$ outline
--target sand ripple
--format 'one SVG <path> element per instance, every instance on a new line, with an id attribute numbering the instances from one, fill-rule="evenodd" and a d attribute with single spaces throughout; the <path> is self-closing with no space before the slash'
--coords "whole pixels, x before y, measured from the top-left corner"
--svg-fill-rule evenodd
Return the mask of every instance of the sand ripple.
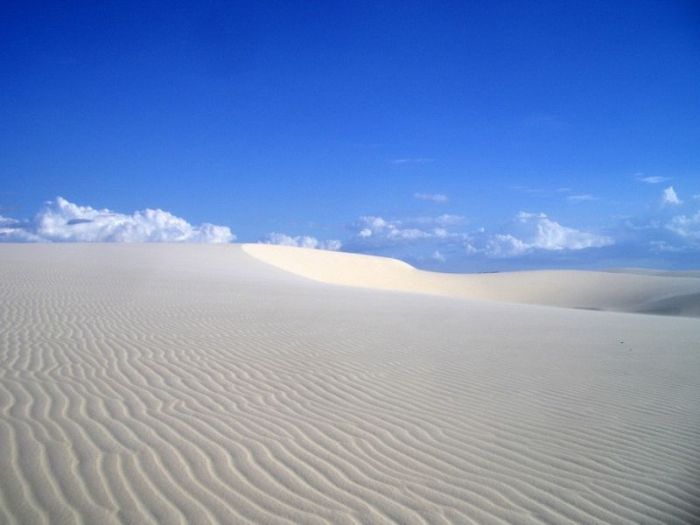
<path id="1" fill-rule="evenodd" d="M 70 246 L 0 246 L 0 523 L 697 523 L 700 515 L 700 322 L 696 319 L 651 316 L 502 304 L 337 287 L 314 283 L 259 263 L 236 246 Z"/>

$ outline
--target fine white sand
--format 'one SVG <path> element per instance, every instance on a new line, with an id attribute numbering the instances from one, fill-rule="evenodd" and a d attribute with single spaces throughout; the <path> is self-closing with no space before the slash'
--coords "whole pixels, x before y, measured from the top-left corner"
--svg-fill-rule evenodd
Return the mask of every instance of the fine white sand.
<path id="1" fill-rule="evenodd" d="M 539 271 L 475 274 L 451 274 L 421 271 L 403 262 L 393 259 L 325 251 L 321 252 L 293 247 L 248 244 L 243 246 L 244 251 L 269 264 L 305 277 L 327 283 L 399 291 L 440 295 L 470 299 L 547 305 L 586 309 L 649 313 L 700 317 L 700 272 L 658 272 L 646 270 L 586 271 Z"/>
<path id="2" fill-rule="evenodd" d="M 589 310 L 622 310 L 697 315 L 700 278 L 648 274 L 579 272 L 532 272 L 462 276 L 432 274 L 386 259 L 264 246 L 212 245 L 0 245 L 0 523 L 699 523 L 700 509 L 700 320 L 690 317 Z"/>

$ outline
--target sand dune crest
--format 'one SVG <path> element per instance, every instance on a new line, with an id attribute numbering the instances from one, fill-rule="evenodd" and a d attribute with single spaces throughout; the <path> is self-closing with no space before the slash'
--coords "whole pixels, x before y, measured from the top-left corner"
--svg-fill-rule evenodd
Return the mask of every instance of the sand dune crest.
<path id="1" fill-rule="evenodd" d="M 585 309 L 648 313 L 700 317 L 700 279 L 691 271 L 675 276 L 665 272 L 544 271 L 511 272 L 480 274 L 452 274 L 422 271 L 398 260 L 381 257 L 314 250 L 293 247 L 256 244 L 244 244 L 243 251 L 278 268 L 324 283 L 417 293 L 423 293 L 469 299 L 546 305 Z"/>

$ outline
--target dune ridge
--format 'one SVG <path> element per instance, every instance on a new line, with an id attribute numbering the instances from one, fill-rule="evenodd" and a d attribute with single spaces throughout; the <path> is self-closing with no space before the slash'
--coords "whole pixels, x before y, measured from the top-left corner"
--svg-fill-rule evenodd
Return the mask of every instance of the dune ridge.
<path id="1" fill-rule="evenodd" d="M 322 284 L 262 263 L 247 246 L 139 245 L 0 245 L 0 523 L 697 523 L 700 506 L 700 323 L 695 319 L 533 306 Z M 402 282 L 414 269 L 397 262 L 373 261 L 373 275 Z M 325 254 L 316 254 L 314 273 L 326 266 Z"/>
<path id="2" fill-rule="evenodd" d="M 476 274 L 455 274 L 421 271 L 403 262 L 390 258 L 313 250 L 293 247 L 256 244 L 243 244 L 243 251 L 271 265 L 317 281 L 332 284 L 417 293 L 423 293 L 468 299 L 546 305 L 574 308 L 700 317 L 700 281 L 694 272 L 626 271 L 547 270 Z"/>

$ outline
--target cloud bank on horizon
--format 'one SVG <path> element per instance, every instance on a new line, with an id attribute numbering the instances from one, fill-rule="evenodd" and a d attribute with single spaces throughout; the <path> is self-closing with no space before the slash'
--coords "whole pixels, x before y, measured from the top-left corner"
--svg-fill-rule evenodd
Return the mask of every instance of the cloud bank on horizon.
<path id="1" fill-rule="evenodd" d="M 611 237 L 583 231 L 562 225 L 542 213 L 519 212 L 510 224 L 507 232 L 487 232 L 485 228 L 480 228 L 470 231 L 462 231 L 467 222 L 465 217 L 445 214 L 434 217 L 419 217 L 396 220 L 387 219 L 377 216 L 363 216 L 351 226 L 355 229 L 354 237 L 346 246 L 353 251 L 373 251 L 390 247 L 413 246 L 426 245 L 426 251 L 432 251 L 431 259 L 444 263 L 446 259 L 441 250 L 448 248 L 453 253 L 460 248 L 465 256 L 480 255 L 495 258 L 503 258 L 514 257 L 533 252 L 574 251 L 613 245 L 615 241 Z"/>
<path id="2" fill-rule="evenodd" d="M 158 209 L 148 209 L 126 214 L 74 204 L 60 196 L 46 203 L 32 221 L 26 222 L 0 216 L 0 240 L 7 242 L 170 242 L 223 243 L 231 242 L 237 238 L 228 227 L 205 223 L 195 226 L 169 212 Z"/>
<path id="3" fill-rule="evenodd" d="M 644 216 L 628 217 L 609 226 L 603 231 L 593 231 L 562 224 L 547 214 L 522 211 L 499 228 L 472 227 L 465 216 L 448 213 L 396 218 L 368 215 L 360 217 L 346 226 L 347 238 L 322 240 L 310 235 L 292 235 L 272 231 L 257 242 L 315 249 L 381 254 L 405 259 L 411 262 L 438 268 L 451 261 L 484 260 L 521 260 L 528 258 L 556 261 L 562 257 L 575 258 L 577 253 L 600 253 L 601 260 L 610 255 L 612 248 L 639 257 L 700 253 L 700 209 L 696 209 L 698 199 L 681 200 L 673 186 L 661 190 L 660 199 Z M 149 209 L 126 213 L 74 204 L 61 196 L 45 204 L 32 220 L 26 221 L 0 216 L 0 242 L 161 242 L 228 243 L 237 239 L 229 227 L 207 223 L 193 225 L 184 219 L 162 209 Z M 588 256 L 582 259 L 590 262 L 594 259 Z"/>
<path id="4" fill-rule="evenodd" d="M 445 214 L 429 217 L 407 217 L 363 216 L 349 226 L 351 237 L 344 242 L 344 250 L 397 256 L 414 264 L 435 268 L 466 267 L 452 262 L 469 260 L 472 267 L 489 268 L 573 266 L 585 267 L 608 266 L 655 266 L 662 267 L 692 264 L 690 254 L 700 253 L 700 211 L 697 198 L 683 200 L 672 185 L 660 190 L 658 199 L 647 203 L 646 210 L 638 214 L 613 219 L 601 229 L 582 228 L 564 224 L 547 214 L 521 211 L 510 220 L 499 227 L 470 227 L 469 220 L 463 216 Z M 583 194 L 567 201 L 575 205 L 579 202 L 597 200 L 593 195 Z"/>

